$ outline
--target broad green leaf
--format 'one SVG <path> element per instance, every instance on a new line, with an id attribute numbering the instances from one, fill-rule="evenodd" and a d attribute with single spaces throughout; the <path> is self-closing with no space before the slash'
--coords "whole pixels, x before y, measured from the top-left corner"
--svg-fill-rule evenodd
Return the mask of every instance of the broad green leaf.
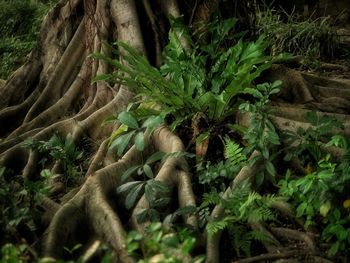
<path id="1" fill-rule="evenodd" d="M 130 112 L 127 112 L 123 111 L 118 115 L 118 119 L 121 123 L 126 125 L 131 128 L 136 129 L 140 128 L 139 127 L 139 126 L 136 119 L 134 118 Z"/>
<path id="2" fill-rule="evenodd" d="M 145 189 L 145 196 L 147 200 L 150 204 L 151 205 L 153 206 L 154 204 L 154 202 L 156 198 L 157 194 L 156 190 L 147 183 L 146 182 Z"/>
<path id="3" fill-rule="evenodd" d="M 126 132 L 127 130 L 128 132 L 128 126 L 124 124 L 121 124 L 118 128 L 118 129 L 113 132 L 110 138 L 110 142 L 114 141 L 118 136 Z"/>
<path id="4" fill-rule="evenodd" d="M 276 171 L 274 166 L 270 161 L 266 161 L 265 164 L 266 169 L 271 176 L 275 176 L 276 175 Z"/>
<path id="5" fill-rule="evenodd" d="M 176 248 L 180 243 L 180 241 L 177 235 L 178 234 L 173 233 L 169 233 L 167 234 L 162 237 L 162 241 L 166 246 Z"/>
<path id="6" fill-rule="evenodd" d="M 138 132 L 135 137 L 135 148 L 139 151 L 143 151 L 145 147 L 144 133 L 141 131 L 142 132 Z"/>
<path id="7" fill-rule="evenodd" d="M 110 123 L 114 123 L 118 120 L 118 116 L 117 115 L 114 115 L 110 116 L 104 119 L 102 125 L 102 126 Z"/>
<path id="8" fill-rule="evenodd" d="M 187 256 L 194 247 L 196 240 L 194 237 L 188 237 L 188 239 L 187 237 L 183 243 L 182 248 L 182 250 L 181 248 L 183 254 Z"/>
<path id="9" fill-rule="evenodd" d="M 146 161 L 145 163 L 148 164 L 154 163 L 154 162 L 162 160 L 166 155 L 166 153 L 164 152 L 159 151 L 157 152 L 156 152 L 149 157 Z"/>
<path id="10" fill-rule="evenodd" d="M 118 137 L 118 138 L 114 140 L 110 146 L 111 149 L 117 148 L 117 153 L 120 157 L 124 152 L 124 151 L 128 145 L 132 137 L 135 133 L 137 131 L 132 131 L 128 133 Z"/>
<path id="11" fill-rule="evenodd" d="M 135 166 L 131 167 L 124 172 L 121 178 L 121 182 L 123 182 L 127 179 L 135 172 L 141 167 L 139 166 Z"/>
<path id="12" fill-rule="evenodd" d="M 298 217 L 302 217 L 300 216 L 304 215 L 304 213 L 308 205 L 306 202 L 301 203 L 297 208 L 296 213 L 297 218 Z"/>
<path id="13" fill-rule="evenodd" d="M 144 187 L 145 183 L 143 182 L 140 183 L 140 184 L 130 189 L 130 191 L 126 197 L 125 204 L 126 209 L 131 209 L 135 204 L 136 200 L 142 193 L 142 191 Z"/>
<path id="14" fill-rule="evenodd" d="M 160 116 L 150 116 L 150 117 L 146 119 L 144 123 L 143 122 L 142 127 L 153 129 L 157 127 L 162 123 L 164 122 L 163 118 Z"/>
<path id="15" fill-rule="evenodd" d="M 303 188 L 304 188 L 303 193 L 304 194 L 308 193 L 311 188 L 313 184 L 313 180 L 308 180 L 302 184 Z"/>
<path id="16" fill-rule="evenodd" d="M 338 253 L 339 248 L 340 246 L 340 242 L 338 241 L 336 241 L 331 247 L 328 252 L 330 256 L 333 256 Z"/>
<path id="17" fill-rule="evenodd" d="M 157 199 L 153 202 L 153 206 L 156 207 L 163 207 L 169 204 L 171 200 L 171 198 L 169 197 L 162 197 Z"/>
<path id="18" fill-rule="evenodd" d="M 324 217 L 326 217 L 332 206 L 330 201 L 329 200 L 327 201 L 320 206 L 320 214 Z"/>
<path id="19" fill-rule="evenodd" d="M 148 164 L 146 164 L 143 166 L 143 170 L 146 176 L 151 179 L 155 177 L 154 176 L 153 172 L 151 168 Z"/>
<path id="20" fill-rule="evenodd" d="M 122 185 L 117 188 L 117 193 L 120 194 L 124 192 L 130 192 L 128 191 L 138 185 L 144 183 L 141 181 L 131 181 L 133 182 L 129 182 Z"/>
<path id="21" fill-rule="evenodd" d="M 153 180 L 149 180 L 147 183 L 152 187 L 158 192 L 163 193 L 168 193 L 170 191 L 169 187 L 165 182 L 157 180 L 151 179 Z"/>
<path id="22" fill-rule="evenodd" d="M 41 171 L 40 174 L 41 177 L 47 179 L 53 176 L 52 175 L 52 174 L 50 170 L 49 169 L 45 169 Z"/>
<path id="23" fill-rule="evenodd" d="M 245 88 L 241 93 L 245 94 L 249 94 L 253 96 L 258 99 L 262 99 L 263 98 L 263 94 L 258 90 L 253 88 Z"/>

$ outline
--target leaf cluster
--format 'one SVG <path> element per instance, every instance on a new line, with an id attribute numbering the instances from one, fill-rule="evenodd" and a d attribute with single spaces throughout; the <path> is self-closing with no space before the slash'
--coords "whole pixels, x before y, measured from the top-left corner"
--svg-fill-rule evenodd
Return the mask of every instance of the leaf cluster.
<path id="1" fill-rule="evenodd" d="M 195 245 L 196 240 L 188 229 L 185 228 L 179 229 L 164 228 L 160 222 L 156 222 L 150 224 L 147 228 L 144 235 L 134 231 L 129 232 L 127 238 L 127 247 L 128 253 L 138 260 L 139 263 L 155 261 L 159 262 L 176 263 L 183 262 L 187 256 L 189 256 Z M 204 259 L 201 255 L 191 261 L 198 263 L 203 262 Z"/>
<path id="2" fill-rule="evenodd" d="M 63 170 L 68 175 L 68 179 L 75 180 L 79 173 L 77 167 L 77 162 L 81 160 L 83 156 L 83 151 L 79 150 L 76 146 L 73 139 L 72 135 L 68 134 L 65 139 L 57 134 L 55 134 L 47 141 L 39 141 L 31 139 L 27 139 L 23 144 L 23 147 L 39 152 L 42 156 L 39 162 L 44 169 L 46 163 L 51 160 L 60 161 L 63 165 Z"/>
<path id="3" fill-rule="evenodd" d="M 202 208 L 215 204 L 222 204 L 225 210 L 224 215 L 221 219 L 217 220 L 212 219 L 207 225 L 207 230 L 210 235 L 214 234 L 218 231 L 224 229 L 230 225 L 246 223 L 251 223 L 262 222 L 270 220 L 276 220 L 274 213 L 271 208 L 272 204 L 280 199 L 272 195 L 267 195 L 263 196 L 256 192 L 250 190 L 249 184 L 243 183 L 233 191 L 231 191 L 227 198 L 222 198 L 217 192 L 211 192 L 203 196 L 203 201 L 201 205 Z"/>

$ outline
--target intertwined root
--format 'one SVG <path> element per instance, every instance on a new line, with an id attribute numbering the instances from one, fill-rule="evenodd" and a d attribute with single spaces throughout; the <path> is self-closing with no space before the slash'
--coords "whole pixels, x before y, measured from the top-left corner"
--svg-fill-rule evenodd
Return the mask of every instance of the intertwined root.
<path id="1" fill-rule="evenodd" d="M 103 82 L 91 83 L 94 76 L 112 71 L 105 62 L 90 59 L 87 55 L 94 52 L 110 55 L 110 50 L 102 43 L 117 38 L 132 45 L 146 54 L 134 1 L 113 0 L 83 1 L 79 0 L 61 0 L 46 18 L 39 36 L 38 45 L 31 53 L 25 65 L 18 69 L 0 90 L 0 140 L 0 166 L 5 166 L 28 180 L 37 180 L 40 155 L 36 150 L 25 149 L 21 144 L 27 138 L 46 141 L 57 132 L 64 137 L 70 133 L 76 144 L 87 139 L 92 142 L 91 157 L 82 185 L 60 198 L 55 197 L 64 190 L 53 181 L 52 192 L 56 199 L 43 198 L 41 205 L 45 210 L 43 222 L 49 224 L 43 239 L 43 255 L 58 258 L 63 256 L 65 247 L 71 247 L 78 243 L 83 243 L 83 255 L 88 259 L 101 241 L 107 243 L 115 250 L 117 258 L 122 262 L 133 261 L 126 252 L 126 232 L 131 228 L 143 232 L 147 224 L 137 222 L 137 215 L 150 206 L 145 196 L 141 197 L 133 209 L 128 214 L 119 204 L 122 197 L 116 194 L 116 189 L 121 183 L 121 177 L 128 168 L 140 164 L 155 151 L 170 153 L 185 151 L 181 139 L 165 127 L 160 127 L 150 136 L 147 149 L 141 153 L 133 147 L 119 160 L 108 148 L 109 136 L 119 125 L 102 125 L 104 119 L 123 110 L 135 95 L 126 87 L 113 87 Z M 335 131 L 350 135 L 349 111 L 350 101 L 350 84 L 348 80 L 333 80 L 299 72 L 279 65 L 271 68 L 266 75 L 267 80 L 283 79 L 284 85 L 282 91 L 274 101 L 274 114 L 271 118 L 278 130 L 296 130 L 300 127 L 306 128 L 310 126 L 305 120 L 306 112 L 317 109 L 317 114 L 334 116 L 344 124 L 344 129 Z M 289 258 L 296 256 L 312 257 L 320 263 L 319 250 L 313 236 L 305 232 L 278 227 L 270 227 L 261 223 L 249 226 L 265 232 L 275 241 L 273 245 L 264 242 L 268 254 L 246 259 L 241 262 L 253 262 L 270 259 Z M 173 200 L 179 207 L 196 206 L 191 180 L 190 168 L 184 157 L 171 156 L 163 162 L 157 172 L 155 179 L 166 183 L 173 192 L 177 192 L 177 200 Z M 222 197 L 226 198 L 244 180 L 251 180 L 261 167 L 259 162 L 252 166 L 243 167 Z M 211 237 L 205 233 L 207 262 L 220 262 L 220 231 Z M 154 6 L 144 0 L 143 5 L 154 32 L 157 60 L 160 64 L 160 37 L 156 31 Z M 300 226 L 304 225 L 302 220 L 296 219 L 290 206 L 284 202 L 274 204 L 274 209 Z M 194 20 L 208 19 L 208 5 L 218 5 L 217 1 L 204 1 L 193 15 Z M 166 15 L 180 15 L 176 1 L 161 1 L 160 7 Z M 186 224 L 198 229 L 196 214 L 182 218 Z M 286 240 L 304 243 L 307 250 L 296 252 Z M 219 205 L 212 210 L 211 218 L 218 219 L 223 216 L 223 207 Z M 236 117 L 242 125 L 249 125 L 249 115 L 240 115 Z M 50 167 L 56 173 L 62 173 L 62 162 L 58 161 Z M 338 158 L 344 153 L 338 149 L 323 147 Z M 254 151 L 253 156 L 261 154 Z M 174 197 L 170 190 L 169 197 Z"/>
<path id="2" fill-rule="evenodd" d="M 143 159 L 155 151 L 163 151 L 169 153 L 178 152 L 183 150 L 183 146 L 179 138 L 177 137 L 166 128 L 162 127 L 155 131 L 150 142 L 151 144 L 146 151 L 142 153 L 138 151 L 133 147 L 118 161 L 110 165 L 98 170 L 89 176 L 77 194 L 59 208 L 53 218 L 47 231 L 44 254 L 56 258 L 62 256 L 63 248 L 67 243 L 76 233 L 78 226 L 83 222 L 88 226 L 91 233 L 91 238 L 97 238 L 109 243 L 117 252 L 122 261 L 128 261 L 128 257 L 125 251 L 126 246 L 125 239 L 125 231 L 117 212 L 112 208 L 114 205 L 112 196 L 118 198 L 115 194 L 117 188 L 120 184 L 121 177 L 126 170 L 132 166 L 141 164 Z M 171 157 L 164 162 L 156 176 L 155 179 L 165 182 L 169 187 L 177 189 L 178 193 L 178 202 L 180 207 L 195 205 L 195 198 L 191 186 L 190 176 L 186 162 L 183 158 L 177 158 Z M 141 209 L 148 208 L 149 204 L 143 195 L 130 215 L 133 227 L 143 233 L 145 225 L 140 225 L 137 221 L 136 217 Z M 185 217 L 185 222 L 197 228 L 197 222 L 195 216 Z"/>

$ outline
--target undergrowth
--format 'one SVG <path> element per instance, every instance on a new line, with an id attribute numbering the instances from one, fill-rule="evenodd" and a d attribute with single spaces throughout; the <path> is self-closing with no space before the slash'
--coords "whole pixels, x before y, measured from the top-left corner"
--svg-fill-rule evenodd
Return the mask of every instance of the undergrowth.
<path id="1" fill-rule="evenodd" d="M 24 0 L 0 0 L 0 59 L 2 62 L 0 65 L 0 79 L 7 79 L 13 71 L 24 63 L 26 56 L 34 46 L 36 42 L 36 37 L 40 27 L 43 18 L 56 1 L 57 0 L 52 0 L 44 3 L 40 1 Z"/>
<path id="2" fill-rule="evenodd" d="M 289 14 L 283 11 L 278 11 L 266 6 L 257 10 L 256 17 L 256 26 L 258 35 L 263 34 L 267 36 L 271 43 L 270 54 L 278 54 L 282 52 L 288 52 L 297 55 L 301 55 L 305 57 L 304 64 L 313 67 L 317 66 L 315 63 L 320 60 L 327 60 L 334 58 L 336 50 L 339 48 L 339 43 L 334 26 L 333 27 L 331 17 L 318 17 L 310 16 L 306 18 L 299 14 L 294 12 Z"/>

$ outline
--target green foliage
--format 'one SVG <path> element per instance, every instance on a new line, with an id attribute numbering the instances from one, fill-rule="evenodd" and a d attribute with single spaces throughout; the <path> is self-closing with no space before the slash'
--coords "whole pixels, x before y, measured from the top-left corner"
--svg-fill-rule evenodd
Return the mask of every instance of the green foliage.
<path id="1" fill-rule="evenodd" d="M 232 246 L 234 248 L 237 255 L 239 257 L 245 256 L 250 257 L 252 253 L 252 246 L 253 241 L 259 241 L 263 242 L 270 243 L 272 242 L 271 238 L 263 232 L 259 230 L 253 230 L 249 229 L 246 225 L 240 224 L 235 224 L 233 225 L 229 225 L 228 228 L 228 233 L 229 233 Z"/>
<path id="2" fill-rule="evenodd" d="M 314 162 L 319 160 L 324 157 L 320 149 L 319 142 L 325 142 L 329 141 L 331 135 L 337 128 L 341 128 L 342 124 L 334 118 L 327 116 L 320 116 L 315 112 L 308 112 L 306 116 L 306 120 L 310 123 L 310 127 L 306 128 L 299 128 L 296 133 L 287 131 L 285 133 L 286 140 L 290 148 L 289 153 L 285 156 L 285 160 L 290 160 L 294 156 L 300 156 L 302 162 L 307 162 L 309 161 Z M 338 139 L 337 144 L 341 144 L 339 137 L 335 137 L 334 140 Z"/>
<path id="3" fill-rule="evenodd" d="M 314 171 L 310 170 L 305 176 L 298 178 L 293 178 L 290 172 L 287 172 L 285 179 L 279 182 L 280 190 L 280 194 L 289 198 L 296 208 L 297 216 L 302 217 L 306 217 L 306 222 L 305 227 L 315 224 L 323 224 L 322 237 L 324 241 L 333 243 L 328 252 L 330 256 L 334 255 L 347 249 L 350 243 L 350 232 L 347 227 L 350 222 L 348 206 L 349 201 L 348 186 L 350 182 L 349 170 L 350 164 L 348 156 L 349 151 L 347 139 L 339 135 L 333 137 L 329 143 L 345 147 L 346 153 L 339 164 L 332 162 L 329 154 L 318 161 Z M 317 151 L 322 152 L 319 148 Z"/>
<path id="4" fill-rule="evenodd" d="M 77 162 L 81 160 L 83 156 L 83 152 L 78 149 L 75 145 L 71 134 L 68 134 L 65 139 L 56 134 L 51 137 L 49 141 L 38 141 L 31 139 L 26 140 L 23 145 L 25 147 L 29 149 L 38 151 L 39 153 L 43 155 L 39 163 L 44 167 L 49 160 L 47 157 L 51 157 L 53 160 L 62 162 L 63 167 L 63 171 L 67 176 L 69 180 L 76 180 L 79 174 Z M 44 177 L 51 171 L 46 170 L 42 171 Z"/>
<path id="5" fill-rule="evenodd" d="M 0 0 L 0 34 L 1 38 L 0 45 L 0 58 L 2 62 L 0 68 L 0 78 L 7 79 L 10 73 L 24 62 L 24 58 L 34 46 L 36 39 L 36 35 L 39 30 L 42 19 L 52 5 L 54 1 L 49 1 L 48 3 L 44 4 L 38 1 L 24 0 Z"/>
<path id="6" fill-rule="evenodd" d="M 47 195 L 49 189 L 48 188 L 47 179 L 43 173 L 41 174 L 42 180 L 34 181 L 25 181 L 19 176 L 14 175 L 11 171 L 2 167 L 0 170 L 0 234 L 3 238 L 1 242 L 18 242 L 17 238 L 22 232 L 25 229 L 30 232 L 35 232 L 37 227 L 40 222 L 40 218 L 41 212 L 37 206 L 40 202 L 43 196 Z"/>
<path id="7" fill-rule="evenodd" d="M 124 172 L 121 179 L 122 185 L 117 188 L 117 194 L 126 194 L 125 201 L 125 205 L 127 209 L 131 209 L 135 204 L 139 197 L 144 194 L 151 207 L 143 211 L 138 216 L 140 221 L 144 221 L 148 220 L 155 221 L 159 221 L 159 215 L 155 208 L 160 207 L 164 207 L 170 201 L 169 197 L 166 197 L 170 190 L 167 184 L 161 181 L 155 179 L 155 174 L 154 174 L 151 166 L 159 161 L 163 162 L 168 158 L 193 157 L 193 155 L 187 153 L 181 152 L 168 153 L 168 154 L 161 152 L 155 152 L 141 165 L 131 167 Z M 142 180 L 131 181 L 124 183 L 125 181 L 129 180 L 132 176 L 141 178 Z"/>
<path id="8" fill-rule="evenodd" d="M 118 70 L 110 74 L 98 76 L 95 80 L 100 81 L 102 80 L 125 85 L 132 88 L 144 102 L 161 105 L 163 118 L 169 115 L 174 119 L 173 127 L 190 118 L 198 112 L 203 112 L 208 116 L 212 123 L 219 123 L 236 110 L 237 95 L 245 89 L 253 87 L 253 82 L 263 71 L 271 66 L 273 59 L 263 54 L 267 45 L 263 37 L 253 42 L 246 42 L 241 39 L 228 49 L 224 49 L 222 45 L 229 31 L 235 24 L 235 20 L 229 20 L 222 23 L 212 25 L 213 39 L 208 45 L 201 45 L 192 43 L 186 30 L 179 21 L 175 19 L 174 27 L 169 34 L 169 44 L 165 47 L 164 56 L 164 65 L 159 69 L 150 65 L 147 59 L 125 43 L 116 43 L 117 49 L 113 49 L 119 58 L 112 59 L 100 54 L 94 54 L 93 57 L 106 60 Z M 181 44 L 177 32 L 190 42 L 191 48 L 186 49 Z M 118 62 L 121 57 L 125 63 Z"/>
<path id="9" fill-rule="evenodd" d="M 208 218 L 209 220 L 206 228 L 209 235 L 212 235 L 224 229 L 228 228 L 229 232 L 232 237 L 231 239 L 238 255 L 239 255 L 242 250 L 246 255 L 250 256 L 251 242 L 254 240 L 262 240 L 271 241 L 268 237 L 261 232 L 257 233 L 257 231 L 251 231 L 245 227 L 246 223 L 253 223 L 277 220 L 271 208 L 272 204 L 280 199 L 277 197 L 270 195 L 263 196 L 256 192 L 250 190 L 250 186 L 245 182 L 233 191 L 231 191 L 227 198 L 223 198 L 216 192 L 211 192 L 203 196 L 203 201 L 200 208 L 201 209 L 211 206 L 221 204 L 224 208 L 224 216 L 218 220 Z M 241 234 L 243 230 L 245 234 Z"/>
<path id="10" fill-rule="evenodd" d="M 163 117 L 154 113 L 158 113 L 151 109 L 140 107 L 133 111 L 123 111 L 116 116 L 108 118 L 107 122 L 112 122 L 119 121 L 121 124 L 117 130 L 113 132 L 110 138 L 110 149 L 117 149 L 117 153 L 120 157 L 125 151 L 132 139 L 134 143 L 135 147 L 138 151 L 143 151 L 147 145 L 147 141 L 145 137 L 147 131 L 149 135 L 160 125 L 164 122 Z M 130 105 L 131 108 L 134 105 Z"/>
<path id="11" fill-rule="evenodd" d="M 239 171 L 239 170 L 246 161 L 246 157 L 243 152 L 243 148 L 235 142 L 225 137 L 224 144 L 225 148 L 224 152 L 225 160 L 219 162 L 215 164 L 211 164 L 209 161 L 204 164 L 200 165 L 197 170 L 199 181 L 202 184 L 208 185 L 212 188 L 220 189 L 223 192 L 226 188 L 225 179 L 233 179 L 235 173 Z"/>
<path id="12" fill-rule="evenodd" d="M 274 54 L 284 52 L 289 52 L 298 55 L 302 55 L 307 57 L 307 61 L 314 61 L 323 58 L 329 58 L 333 56 L 338 44 L 338 41 L 335 29 L 331 24 L 331 17 L 326 17 L 312 18 L 312 15 L 306 19 L 296 13 L 289 14 L 280 12 L 267 8 L 266 10 L 257 12 L 256 26 L 258 30 L 258 34 L 266 35 L 272 44 L 271 53 Z M 310 66 L 316 66 L 311 64 Z"/>
<path id="13" fill-rule="evenodd" d="M 1 247 L 1 255 L 0 262 L 13 263 L 20 263 L 29 262 L 30 258 L 28 254 L 28 248 L 27 246 L 23 244 L 18 246 L 16 246 L 13 244 L 8 243 Z"/>
<path id="14" fill-rule="evenodd" d="M 262 171 L 255 177 L 257 185 L 261 185 L 265 179 L 275 180 L 274 179 L 276 173 L 275 168 L 272 162 L 275 157 L 273 153 L 273 147 L 280 144 L 279 136 L 269 118 L 271 111 L 268 105 L 270 96 L 279 92 L 279 86 L 281 85 L 281 81 L 275 81 L 273 84 L 265 83 L 257 85 L 256 89 L 248 88 L 244 92 L 253 96 L 257 100 L 254 102 L 248 102 L 242 103 L 238 108 L 244 112 L 249 112 L 250 120 L 249 126 L 243 137 L 248 143 L 248 147 L 244 151 L 249 154 L 256 150 L 262 153 L 258 157 L 251 159 L 250 163 L 252 164 L 260 160 L 266 169 Z"/>
<path id="15" fill-rule="evenodd" d="M 194 247 L 196 240 L 190 231 L 184 228 L 175 230 L 170 228 L 164 228 L 161 223 L 157 222 L 158 223 L 151 223 L 147 228 L 144 236 L 135 231 L 128 232 L 127 243 L 127 252 L 136 259 L 138 263 L 149 262 L 156 262 L 177 263 L 184 262 L 185 258 L 189 256 Z M 204 256 L 199 256 L 190 261 L 192 262 L 199 263 L 204 261 Z"/>

